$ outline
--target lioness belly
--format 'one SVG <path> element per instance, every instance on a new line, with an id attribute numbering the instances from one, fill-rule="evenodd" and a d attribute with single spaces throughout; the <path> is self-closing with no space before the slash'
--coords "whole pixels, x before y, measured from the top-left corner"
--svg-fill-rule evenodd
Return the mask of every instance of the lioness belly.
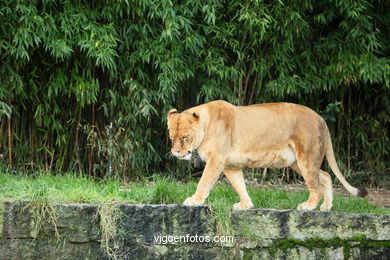
<path id="1" fill-rule="evenodd" d="M 228 160 L 227 167 L 234 167 L 241 168 L 245 167 L 256 168 L 280 168 L 289 166 L 293 164 L 296 160 L 295 154 L 289 145 L 281 149 L 277 150 L 262 151 L 247 153 L 235 154 Z"/>

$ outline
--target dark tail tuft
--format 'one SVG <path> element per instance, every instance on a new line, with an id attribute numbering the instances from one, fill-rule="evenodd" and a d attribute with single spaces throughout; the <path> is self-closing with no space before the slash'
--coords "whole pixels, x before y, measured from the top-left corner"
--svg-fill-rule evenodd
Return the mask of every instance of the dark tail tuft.
<path id="1" fill-rule="evenodd" d="M 366 197 L 368 194 L 367 190 L 363 187 L 359 187 L 361 188 L 358 188 L 358 196 L 362 198 Z"/>

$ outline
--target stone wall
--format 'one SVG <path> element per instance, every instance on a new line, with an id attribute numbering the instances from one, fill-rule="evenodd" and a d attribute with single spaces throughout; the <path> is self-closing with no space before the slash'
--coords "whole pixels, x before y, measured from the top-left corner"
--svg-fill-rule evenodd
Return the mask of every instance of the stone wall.
<path id="1" fill-rule="evenodd" d="M 178 205 L 134 205 L 114 204 L 102 209 L 100 205 L 78 204 L 61 204 L 54 207 L 55 214 L 47 214 L 51 209 L 29 204 L 27 202 L 1 201 L 0 206 L 0 259 L 165 259 L 334 259 L 390 259 L 390 215 L 359 214 L 315 211 L 303 212 L 292 210 L 252 210 L 232 213 L 232 231 L 235 241 L 227 243 L 156 243 L 154 236 L 163 235 L 188 236 L 206 236 L 213 237 L 220 232 L 209 207 L 189 207 Z"/>

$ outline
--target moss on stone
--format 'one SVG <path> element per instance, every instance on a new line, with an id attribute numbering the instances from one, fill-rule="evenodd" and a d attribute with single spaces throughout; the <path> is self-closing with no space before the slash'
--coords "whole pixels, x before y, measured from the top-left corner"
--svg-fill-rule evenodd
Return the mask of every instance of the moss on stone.
<path id="1" fill-rule="evenodd" d="M 254 254 L 252 250 L 245 248 L 242 249 L 243 253 L 243 259 L 247 260 L 252 259 L 254 258 Z"/>
<path id="2" fill-rule="evenodd" d="M 69 230 L 74 231 L 78 231 L 78 227 L 76 226 L 72 226 L 74 225 L 70 226 L 69 227 L 68 226 Z"/>
<path id="3" fill-rule="evenodd" d="M 313 238 L 305 240 L 300 240 L 289 238 L 276 240 L 271 247 L 275 250 L 277 248 L 283 250 L 299 247 L 305 247 L 311 250 L 316 249 L 314 248 L 323 249 L 333 247 L 339 247 L 343 248 L 344 258 L 349 259 L 351 255 L 350 250 L 353 247 L 365 248 L 369 247 L 374 248 L 390 248 L 390 241 L 375 241 L 367 240 L 365 235 L 357 235 L 348 239 L 342 239 L 337 237 L 330 239 Z M 270 249 L 270 254 L 272 251 Z"/>

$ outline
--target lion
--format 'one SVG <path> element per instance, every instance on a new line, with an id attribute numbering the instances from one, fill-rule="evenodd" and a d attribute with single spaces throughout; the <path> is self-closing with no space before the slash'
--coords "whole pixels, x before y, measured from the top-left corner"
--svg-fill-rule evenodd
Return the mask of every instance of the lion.
<path id="1" fill-rule="evenodd" d="M 184 201 L 184 205 L 194 206 L 203 205 L 211 190 L 223 172 L 241 200 L 233 206 L 233 210 L 243 210 L 253 208 L 253 203 L 247 191 L 243 174 L 243 168 L 273 168 L 290 167 L 295 171 L 302 175 L 309 192 L 308 200 L 298 205 L 297 210 L 314 210 L 323 196 L 324 200 L 320 207 L 320 211 L 329 211 L 332 207 L 333 199 L 331 175 L 320 168 L 325 156 L 333 172 L 348 192 L 355 196 L 365 197 L 368 191 L 364 188 L 356 188 L 350 185 L 344 178 L 337 165 L 334 154 L 330 134 L 326 122 L 321 116 L 311 109 L 301 105 L 290 103 L 268 103 L 245 106 L 235 106 L 223 100 L 217 100 L 188 109 L 180 113 L 175 109 L 169 110 L 167 117 L 169 136 L 172 143 L 171 153 L 179 159 L 191 160 L 195 150 L 206 164 L 195 193 Z"/>

